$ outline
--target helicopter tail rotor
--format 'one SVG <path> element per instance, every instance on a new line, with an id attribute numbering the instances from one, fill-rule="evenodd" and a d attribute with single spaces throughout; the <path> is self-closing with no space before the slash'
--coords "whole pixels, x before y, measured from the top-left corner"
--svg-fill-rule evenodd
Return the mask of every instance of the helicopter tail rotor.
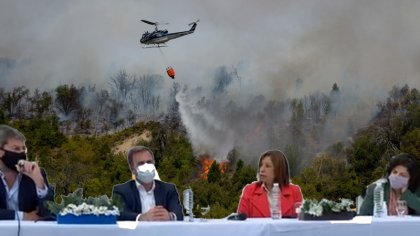
<path id="1" fill-rule="evenodd" d="M 189 26 L 193 25 L 192 26 L 189 31 L 194 32 L 197 24 L 199 21 L 200 20 L 197 20 L 188 24 Z"/>
<path id="2" fill-rule="evenodd" d="M 197 20 L 192 22 L 188 24 L 190 26 L 194 24 L 197 24 L 200 20 L 198 18 Z"/>

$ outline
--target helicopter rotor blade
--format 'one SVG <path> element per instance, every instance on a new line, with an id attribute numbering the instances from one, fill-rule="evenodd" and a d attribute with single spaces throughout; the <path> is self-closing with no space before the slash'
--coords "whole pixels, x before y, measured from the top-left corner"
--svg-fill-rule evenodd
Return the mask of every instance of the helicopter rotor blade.
<path id="1" fill-rule="evenodd" d="M 156 26 L 158 23 L 156 22 L 152 22 L 147 20 L 143 20 L 143 18 L 141 21 L 147 24 L 154 25 Z"/>
<path id="2" fill-rule="evenodd" d="M 143 20 L 143 18 L 141 21 L 148 24 L 157 26 L 158 25 L 167 25 L 170 23 L 164 22 L 165 23 L 156 22 L 152 22 L 147 20 Z"/>

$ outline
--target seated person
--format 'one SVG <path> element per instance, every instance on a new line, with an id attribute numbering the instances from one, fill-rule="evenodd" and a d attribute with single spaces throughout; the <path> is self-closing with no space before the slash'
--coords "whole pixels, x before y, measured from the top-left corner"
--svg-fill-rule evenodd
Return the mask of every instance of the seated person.
<path id="1" fill-rule="evenodd" d="M 46 210 L 44 206 L 44 201 L 52 201 L 54 197 L 54 193 L 53 189 L 49 187 L 45 171 L 39 167 L 36 162 L 27 161 L 27 149 L 25 145 L 26 140 L 23 134 L 17 130 L 7 125 L 0 125 L 0 220 L 11 220 L 15 219 L 24 220 L 38 220 L 46 214 Z"/>
<path id="2" fill-rule="evenodd" d="M 420 215 L 420 203 L 419 174 L 419 170 L 412 156 L 404 153 L 392 157 L 387 166 L 385 172 L 386 181 L 383 185 L 384 191 L 384 200 L 387 204 L 388 210 L 388 215 L 397 215 L 396 208 L 396 204 L 398 200 L 404 200 L 407 202 L 408 212 L 405 214 L 416 215 Z M 369 185 L 366 191 L 364 199 L 359 212 L 360 215 L 373 215 L 373 194 L 376 182 L 370 185 Z"/>
<path id="3" fill-rule="evenodd" d="M 239 214 L 243 213 L 252 218 L 267 217 L 271 217 L 269 204 L 270 198 L 270 192 L 273 186 L 273 183 L 278 183 L 281 191 L 280 202 L 282 217 L 291 218 L 296 218 L 297 216 L 295 208 L 295 204 L 303 202 L 303 197 L 299 186 L 295 185 L 290 182 L 290 173 L 287 159 L 281 151 L 277 150 L 268 150 L 262 154 L 259 160 L 258 181 L 252 183 L 245 186 L 242 193 L 238 207 L 237 212 Z"/>
<path id="4" fill-rule="evenodd" d="M 112 197 L 121 199 L 125 208 L 120 213 L 119 220 L 127 220 L 156 221 L 183 220 L 183 211 L 175 184 L 168 183 L 155 179 L 156 170 L 154 166 L 154 157 L 152 152 L 149 148 L 141 146 L 134 146 L 128 152 L 128 161 L 129 167 L 132 173 L 136 178 L 135 180 L 130 180 L 122 184 L 114 185 L 112 193 Z"/>

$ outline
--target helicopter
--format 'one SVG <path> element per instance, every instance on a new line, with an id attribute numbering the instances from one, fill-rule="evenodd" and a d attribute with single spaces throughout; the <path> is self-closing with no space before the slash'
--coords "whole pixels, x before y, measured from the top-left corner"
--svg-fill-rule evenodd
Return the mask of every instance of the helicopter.
<path id="1" fill-rule="evenodd" d="M 160 30 L 158 29 L 158 25 L 166 24 L 168 23 L 163 23 L 153 22 L 146 20 L 140 20 L 143 22 L 150 25 L 154 25 L 156 29 L 152 32 L 150 32 L 146 31 L 142 36 L 139 43 L 147 45 L 153 45 L 151 46 L 144 46 L 143 48 L 165 47 L 168 47 L 165 43 L 169 41 L 170 40 L 181 37 L 186 35 L 191 34 L 195 31 L 197 24 L 199 20 L 189 23 L 191 24 L 188 25 L 192 27 L 189 30 L 185 31 L 170 33 L 168 33 L 168 30 Z"/>

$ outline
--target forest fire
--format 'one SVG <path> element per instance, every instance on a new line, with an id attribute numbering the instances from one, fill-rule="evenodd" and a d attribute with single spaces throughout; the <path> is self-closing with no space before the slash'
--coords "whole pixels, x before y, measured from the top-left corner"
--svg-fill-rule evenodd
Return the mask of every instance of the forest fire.
<path id="1" fill-rule="evenodd" d="M 215 160 L 209 155 L 208 154 L 204 154 L 199 157 L 199 161 L 201 165 L 200 179 L 201 178 L 206 180 L 211 167 Z M 228 166 L 228 162 L 226 161 L 222 161 L 218 163 L 218 166 L 221 173 L 225 173 L 225 170 L 226 172 Z"/>

